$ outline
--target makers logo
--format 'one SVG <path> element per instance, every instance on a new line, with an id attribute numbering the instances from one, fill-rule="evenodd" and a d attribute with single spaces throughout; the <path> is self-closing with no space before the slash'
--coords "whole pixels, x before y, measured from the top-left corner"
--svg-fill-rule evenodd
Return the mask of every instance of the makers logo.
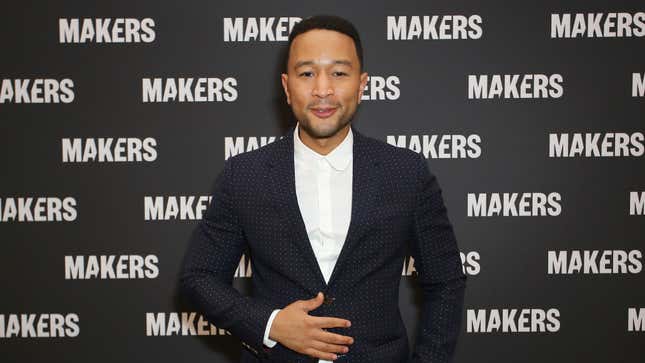
<path id="1" fill-rule="evenodd" d="M 468 99 L 523 99 L 546 98 L 558 98 L 562 97 L 564 92 L 563 83 L 563 76 L 560 74 L 553 74 L 549 75 L 543 74 L 497 74 L 493 75 L 468 75 Z"/>
<path id="2" fill-rule="evenodd" d="M 65 314 L 53 313 L 48 313 L 36 314 L 32 313 L 26 314 L 0 314 L 0 338 L 53 338 L 76 337 L 80 334 L 79 317 L 77 313 L 69 313 Z"/>
<path id="3" fill-rule="evenodd" d="M 156 160 L 157 156 L 157 142 L 153 137 L 148 137 L 143 139 L 139 138 L 73 138 L 65 138 L 61 139 L 62 158 L 62 163 L 114 162 L 152 162 Z"/>
<path id="4" fill-rule="evenodd" d="M 643 265 L 642 258 L 643 256 L 641 250 L 576 250 L 568 251 L 564 250 L 558 251 L 552 250 L 547 252 L 548 266 L 548 274 L 564 275 L 583 274 L 639 274 L 642 270 Z"/>
<path id="5" fill-rule="evenodd" d="M 479 15 L 434 15 L 432 16 L 387 16 L 387 40 L 415 40 L 417 39 L 428 40 L 481 39 L 483 33 L 482 24 L 482 17 Z"/>
<path id="6" fill-rule="evenodd" d="M 53 197 L 8 197 L 4 198 L 0 198 L 0 222 L 71 222 L 76 220 L 78 214 L 76 209 L 77 203 L 75 197 L 67 197 L 63 198 Z"/>
<path id="7" fill-rule="evenodd" d="M 200 315 L 195 312 L 174 312 L 166 313 L 162 312 L 158 313 L 146 312 L 146 336 L 189 336 L 220 335 L 232 335 L 226 330 L 217 328 L 206 320 L 204 316 Z"/>
<path id="8" fill-rule="evenodd" d="M 365 101 L 372 100 L 398 100 L 401 94 L 399 86 L 400 84 L 400 78 L 394 74 L 386 77 L 374 75 L 370 75 L 368 78 L 368 82 L 360 99 Z"/>
<path id="9" fill-rule="evenodd" d="M 462 265 L 462 270 L 464 274 L 472 276 L 480 274 L 481 269 L 480 260 L 480 256 L 479 252 L 475 251 L 470 251 L 468 252 L 460 252 L 460 256 Z M 415 260 L 413 256 L 408 256 L 404 261 L 402 272 L 402 276 L 416 276 L 418 273 L 415 267 Z"/>
<path id="10" fill-rule="evenodd" d="M 603 133 L 597 132 L 595 133 L 573 133 L 549 134 L 549 157 L 554 158 L 566 157 L 570 158 L 577 157 L 640 157 L 644 155 L 645 151 L 645 134 L 641 132 L 625 133 L 627 132 L 615 132 Z"/>
<path id="11" fill-rule="evenodd" d="M 156 22 L 150 18 L 139 19 L 133 18 L 86 18 L 82 19 L 76 18 L 59 18 L 59 43 L 64 44 L 95 43 L 150 43 L 154 41 L 156 36 L 154 28 Z"/>
<path id="12" fill-rule="evenodd" d="M 212 197 L 207 195 L 199 196 L 144 196 L 144 220 L 148 221 L 175 220 L 201 220 L 203 214 L 207 209 Z"/>
<path id="13" fill-rule="evenodd" d="M 561 202 L 562 200 L 561 194 L 557 192 L 545 193 L 535 192 L 533 193 L 468 193 L 467 198 L 467 213 L 468 217 L 487 217 L 500 216 L 505 217 L 528 216 L 557 216 L 561 214 L 562 208 Z"/>
<path id="14" fill-rule="evenodd" d="M 234 77 L 228 77 L 223 79 L 215 77 L 203 77 L 199 78 L 142 78 L 142 103 L 162 103 L 177 102 L 182 103 L 186 102 L 190 103 L 205 102 L 232 102 L 238 99 L 237 81 Z"/>
<path id="15" fill-rule="evenodd" d="M 469 158 L 479 158 L 482 152 L 481 145 L 481 138 L 478 134 L 463 135 L 450 134 L 446 135 L 388 135 L 386 140 L 388 144 L 403 148 L 407 148 L 423 155 L 427 159 L 446 159 Z"/>
<path id="16" fill-rule="evenodd" d="M 628 13 L 624 12 L 616 13 L 577 13 L 551 14 L 550 34 L 551 38 L 598 38 L 631 37 L 641 37 L 645 36 L 645 12 Z"/>
<path id="17" fill-rule="evenodd" d="M 295 24 L 301 21 L 301 17 L 250 17 L 246 18 L 238 17 L 234 18 L 226 17 L 223 20 L 223 38 L 224 42 L 250 42 L 287 41 L 290 32 Z"/>
<path id="18" fill-rule="evenodd" d="M 514 308 L 510 309 L 505 308 L 503 309 L 467 309 L 467 320 L 466 324 L 468 333 L 540 333 L 545 332 L 554 333 L 560 331 L 560 311 L 554 308 L 546 309 L 533 308 L 519 309 Z"/>
<path id="19" fill-rule="evenodd" d="M 74 90 L 74 81 L 68 78 L 59 79 L 47 78 L 40 78 L 36 79 L 2 79 L 2 83 L 0 89 L 0 104 L 5 103 L 12 103 L 17 104 L 28 103 L 32 104 L 67 103 L 73 102 L 75 97 Z"/>

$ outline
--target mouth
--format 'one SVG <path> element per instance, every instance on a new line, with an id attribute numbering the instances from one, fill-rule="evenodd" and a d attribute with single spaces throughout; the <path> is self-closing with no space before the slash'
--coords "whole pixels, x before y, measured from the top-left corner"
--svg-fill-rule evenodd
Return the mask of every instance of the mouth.
<path id="1" fill-rule="evenodd" d="M 315 107 L 310 109 L 314 114 L 315 115 L 320 118 L 327 118 L 331 116 L 336 112 L 337 108 L 333 107 Z"/>

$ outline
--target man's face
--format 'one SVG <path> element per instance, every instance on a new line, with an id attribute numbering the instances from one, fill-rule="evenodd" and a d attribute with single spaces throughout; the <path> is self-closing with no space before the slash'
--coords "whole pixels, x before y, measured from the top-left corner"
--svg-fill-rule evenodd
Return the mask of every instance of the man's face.
<path id="1" fill-rule="evenodd" d="M 286 74 L 281 75 L 283 87 L 294 114 L 303 130 L 313 138 L 330 138 L 350 123 L 359 103 L 367 81 L 367 73 L 361 74 L 359 60 L 352 38 L 342 33 L 330 30 L 314 29 L 299 35 L 292 41 Z"/>

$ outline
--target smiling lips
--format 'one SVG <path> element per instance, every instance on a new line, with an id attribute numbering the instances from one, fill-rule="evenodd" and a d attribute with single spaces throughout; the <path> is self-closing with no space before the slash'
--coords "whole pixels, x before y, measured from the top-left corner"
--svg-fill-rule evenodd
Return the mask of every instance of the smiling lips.
<path id="1" fill-rule="evenodd" d="M 316 108 L 311 108 L 311 110 L 317 117 L 322 118 L 327 118 L 331 116 L 336 112 L 337 108 L 333 107 L 314 107 Z"/>

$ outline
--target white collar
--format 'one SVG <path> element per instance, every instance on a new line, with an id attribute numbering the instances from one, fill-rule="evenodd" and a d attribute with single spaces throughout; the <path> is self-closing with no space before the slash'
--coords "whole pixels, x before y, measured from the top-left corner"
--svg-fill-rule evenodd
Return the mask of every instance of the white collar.
<path id="1" fill-rule="evenodd" d="M 307 162 L 313 162 L 322 159 L 326 159 L 335 170 L 341 171 L 346 169 L 353 157 L 353 135 L 351 127 L 342 142 L 334 148 L 331 152 L 326 155 L 322 155 L 313 150 L 303 143 L 298 134 L 299 126 L 298 122 L 294 130 L 294 156 L 300 160 Z"/>

